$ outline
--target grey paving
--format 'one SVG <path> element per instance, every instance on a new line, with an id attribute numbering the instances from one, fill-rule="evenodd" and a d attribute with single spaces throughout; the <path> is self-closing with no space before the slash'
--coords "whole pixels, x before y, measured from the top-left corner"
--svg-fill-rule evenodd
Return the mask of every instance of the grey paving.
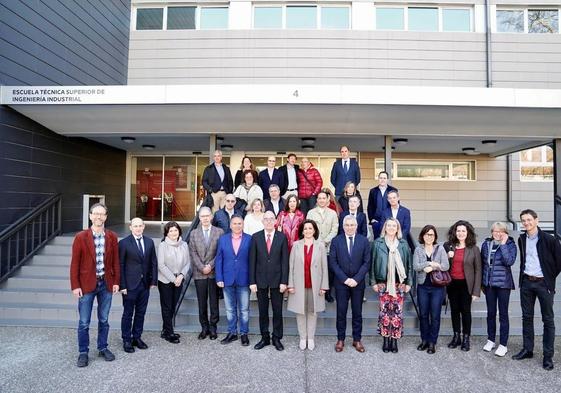
<path id="1" fill-rule="evenodd" d="M 333 351 L 334 337 L 324 336 L 316 338 L 316 351 L 299 351 L 296 337 L 287 337 L 283 340 L 287 349 L 280 353 L 270 346 L 258 352 L 249 347 L 241 347 L 239 341 L 226 346 L 208 340 L 198 341 L 195 334 L 185 334 L 180 345 L 167 344 L 156 332 L 145 333 L 144 338 L 151 348 L 131 354 L 123 353 L 117 331 L 110 333 L 110 346 L 118 358 L 110 363 L 91 355 L 89 366 L 83 369 L 76 368 L 76 333 L 74 329 L 44 328 L 0 327 L 0 393 L 37 392 L 312 392 L 507 392 L 556 392 L 561 381 L 561 356 L 555 355 L 556 368 L 549 372 L 541 369 L 541 337 L 536 342 L 536 355 L 534 359 L 518 362 L 511 360 L 509 356 L 520 348 L 521 337 L 511 337 L 508 358 L 498 358 L 481 350 L 485 338 L 479 336 L 473 340 L 474 349 L 467 353 L 440 346 L 435 356 L 416 351 L 417 338 L 406 337 L 400 341 L 400 352 L 396 354 L 382 354 L 379 337 L 365 337 L 366 353 L 358 354 L 348 342 L 344 352 L 338 354 Z M 561 340 L 557 340 L 556 350 L 559 354 Z M 94 344 L 96 331 L 92 329 L 91 334 Z M 257 341 L 257 337 L 251 336 L 252 345 Z M 445 343 L 449 337 L 443 337 L 440 344 Z"/>

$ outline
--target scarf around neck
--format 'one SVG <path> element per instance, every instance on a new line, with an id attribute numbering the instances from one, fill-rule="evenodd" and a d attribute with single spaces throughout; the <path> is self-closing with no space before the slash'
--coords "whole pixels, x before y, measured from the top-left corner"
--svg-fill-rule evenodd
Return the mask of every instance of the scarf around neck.
<path id="1" fill-rule="evenodd" d="M 401 256 L 398 249 L 399 244 L 399 240 L 395 238 L 392 243 L 386 236 L 385 242 L 389 250 L 388 253 L 387 281 L 387 287 L 388 291 L 391 296 L 396 297 L 396 269 L 399 279 L 399 283 L 403 283 L 403 282 L 407 276 L 405 270 Z"/>

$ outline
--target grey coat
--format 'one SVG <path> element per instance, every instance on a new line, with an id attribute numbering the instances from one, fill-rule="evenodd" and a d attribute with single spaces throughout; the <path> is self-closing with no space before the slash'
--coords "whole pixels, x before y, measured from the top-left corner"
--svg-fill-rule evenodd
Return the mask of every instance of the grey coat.
<path id="1" fill-rule="evenodd" d="M 214 267 L 218 241 L 220 236 L 224 234 L 222 229 L 211 225 L 209 235 L 209 243 L 208 248 L 205 243 L 202 225 L 198 225 L 200 226 L 190 234 L 189 243 L 189 250 L 192 267 L 193 279 L 196 280 L 210 278 L 214 278 L 215 274 Z M 210 265 L 212 268 L 211 272 L 206 276 L 202 271 L 205 265 Z"/>
<path id="2" fill-rule="evenodd" d="M 171 241 L 167 236 L 159 245 L 157 254 L 158 264 L 158 280 L 165 284 L 172 282 L 175 280 L 176 275 L 182 274 L 185 278 L 190 268 L 190 260 L 188 247 L 187 243 L 180 239 L 176 242 Z"/>
<path id="3" fill-rule="evenodd" d="M 288 288 L 295 288 L 295 294 L 289 293 L 288 299 L 287 310 L 291 311 L 298 314 L 304 314 L 305 304 L 305 299 L 304 294 L 305 290 L 304 271 L 304 239 L 294 242 L 290 255 Z M 326 249 L 321 240 L 314 240 L 313 247 L 312 262 L 310 267 L 312 284 L 312 291 L 314 298 L 314 313 L 325 311 L 325 297 L 319 295 L 320 289 L 329 289 L 327 257 Z"/>
<path id="4" fill-rule="evenodd" d="M 413 268 L 416 272 L 417 276 L 417 284 L 423 284 L 426 278 L 426 274 L 423 269 L 429 265 L 423 245 L 419 245 L 415 249 L 413 257 Z M 446 251 L 443 246 L 438 244 L 433 247 L 432 261 L 440 264 L 440 271 L 448 271 L 450 267 L 448 257 Z"/>

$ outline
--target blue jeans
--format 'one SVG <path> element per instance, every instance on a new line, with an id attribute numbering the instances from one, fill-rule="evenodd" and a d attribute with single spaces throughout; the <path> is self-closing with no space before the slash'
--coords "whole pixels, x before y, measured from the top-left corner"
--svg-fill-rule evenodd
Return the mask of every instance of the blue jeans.
<path id="1" fill-rule="evenodd" d="M 439 335 L 441 311 L 442 304 L 445 294 L 445 287 L 438 287 L 430 285 L 418 285 L 417 290 L 417 295 L 420 317 L 420 323 L 421 341 L 436 344 Z"/>
<path id="2" fill-rule="evenodd" d="M 509 334 L 509 319 L 508 315 L 509 301 L 511 290 L 495 287 L 486 287 L 485 292 L 487 308 L 487 324 L 488 340 L 495 342 L 496 334 L 496 325 L 497 303 L 498 303 L 500 330 L 500 345 L 507 346 Z"/>
<path id="3" fill-rule="evenodd" d="M 97 347 L 99 351 L 106 349 L 108 345 L 109 324 L 108 319 L 112 301 L 112 293 L 107 291 L 105 280 L 97 281 L 96 289 L 92 292 L 85 294 L 79 299 L 78 306 L 79 315 L 78 334 L 79 353 L 89 353 L 89 328 L 94 299 L 97 298 L 98 336 L 97 343 Z"/>
<path id="4" fill-rule="evenodd" d="M 226 314 L 228 322 L 228 333 L 237 334 L 238 316 L 239 311 L 240 329 L 240 333 L 243 335 L 249 333 L 249 299 L 250 291 L 248 286 L 235 286 L 226 286 L 223 288 L 225 305 L 226 309 Z"/>

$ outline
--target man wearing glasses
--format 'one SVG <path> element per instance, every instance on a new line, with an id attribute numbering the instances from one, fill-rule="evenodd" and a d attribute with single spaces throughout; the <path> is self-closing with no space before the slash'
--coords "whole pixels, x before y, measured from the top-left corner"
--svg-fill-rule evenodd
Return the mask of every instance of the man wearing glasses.
<path id="1" fill-rule="evenodd" d="M 284 182 L 284 178 L 280 170 L 275 167 L 276 163 L 276 158 L 273 156 L 269 156 L 267 162 L 267 168 L 261 171 L 259 175 L 258 183 L 264 193 L 264 200 L 272 199 L 269 192 L 269 187 L 274 184 L 280 187 Z"/>
<path id="2" fill-rule="evenodd" d="M 112 295 L 119 292 L 120 274 L 117 234 L 104 228 L 108 211 L 105 205 L 96 202 L 90 209 L 89 217 L 92 223 L 91 227 L 78 233 L 75 237 L 72 247 L 72 255 L 70 269 L 70 277 L 72 293 L 78 300 L 79 321 L 78 332 L 79 358 L 78 356 L 77 367 L 84 367 L 88 365 L 89 340 L 89 328 L 94 299 L 97 299 L 98 317 L 98 331 L 97 348 L 101 357 L 108 361 L 112 361 L 116 358 L 108 348 L 109 323 L 108 319 L 112 301 Z"/>
<path id="3" fill-rule="evenodd" d="M 214 214 L 214 218 L 212 222 L 212 225 L 222 229 L 224 233 L 228 233 L 231 231 L 230 226 L 230 221 L 233 215 L 237 214 L 243 218 L 245 212 L 235 210 L 236 201 L 236 197 L 232 194 L 227 194 L 225 200 L 225 206 Z"/>

